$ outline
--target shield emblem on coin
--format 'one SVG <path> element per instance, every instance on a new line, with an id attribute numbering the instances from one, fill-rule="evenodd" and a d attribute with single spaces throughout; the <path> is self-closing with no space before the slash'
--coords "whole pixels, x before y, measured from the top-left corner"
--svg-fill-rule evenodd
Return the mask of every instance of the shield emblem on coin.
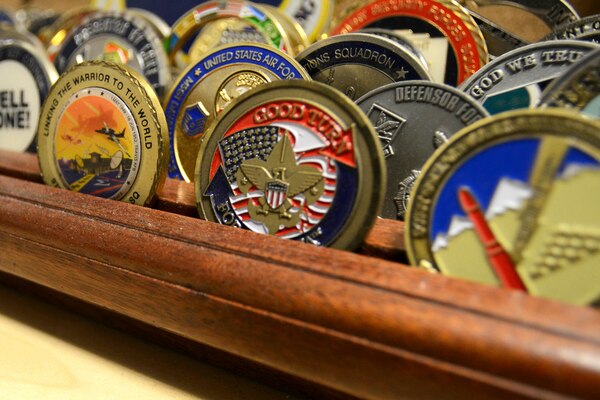
<path id="1" fill-rule="evenodd" d="M 182 120 L 182 128 L 185 134 L 190 137 L 195 136 L 203 132 L 206 120 L 208 113 L 204 108 L 204 107 L 201 103 L 197 103 L 193 105 L 186 108 Z"/>
<path id="2" fill-rule="evenodd" d="M 272 181 L 267 183 L 265 197 L 266 195 L 267 202 L 272 209 L 277 209 L 283 204 L 287 197 L 288 184 L 280 181 Z"/>

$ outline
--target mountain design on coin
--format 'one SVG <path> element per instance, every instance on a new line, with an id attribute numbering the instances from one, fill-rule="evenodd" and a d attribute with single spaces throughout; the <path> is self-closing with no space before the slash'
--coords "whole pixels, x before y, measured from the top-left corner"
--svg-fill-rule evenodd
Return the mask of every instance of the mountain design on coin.
<path id="1" fill-rule="evenodd" d="M 504 114 L 482 121 L 457 133 L 425 166 L 413 190 L 407 218 L 409 243 L 407 247 L 410 261 L 415 265 L 432 264 L 444 274 L 577 304 L 597 304 L 600 294 L 598 262 L 600 258 L 600 219 L 595 211 L 600 197 L 600 189 L 596 183 L 600 176 L 600 142 L 597 135 L 598 123 L 571 112 L 559 110 L 525 110 Z"/>
<path id="2" fill-rule="evenodd" d="M 299 208 L 292 209 L 294 205 L 290 198 L 300 195 L 306 197 L 305 206 L 310 206 L 322 195 L 324 188 L 324 180 L 320 171 L 315 167 L 308 165 L 297 165 L 294 152 L 287 134 L 284 134 L 281 140 L 274 147 L 265 162 L 259 158 L 253 158 L 242 163 L 235 176 L 242 194 L 247 194 L 251 187 L 264 191 L 264 195 L 258 199 L 259 205 L 248 203 L 248 211 L 252 218 L 265 224 L 270 234 L 274 233 L 282 226 L 287 228 L 296 225 L 299 221 L 301 212 Z"/>

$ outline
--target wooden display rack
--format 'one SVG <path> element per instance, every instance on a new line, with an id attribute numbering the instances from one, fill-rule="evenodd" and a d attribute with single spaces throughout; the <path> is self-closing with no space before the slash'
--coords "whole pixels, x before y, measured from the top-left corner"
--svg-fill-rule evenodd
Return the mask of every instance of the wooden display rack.
<path id="1" fill-rule="evenodd" d="M 338 397 L 395 399 L 597 398 L 600 386 L 600 313 L 594 309 L 561 304 L 520 293 L 447 278 L 411 269 L 397 262 L 403 255 L 403 223 L 379 220 L 358 254 L 292 242 L 223 226 L 197 219 L 192 186 L 169 180 L 155 210 L 51 188 L 42 184 L 35 156 L 0 151 L 0 269 L 3 274 L 40 285 L 164 332 L 194 346 L 214 349 L 330 390 Z"/>

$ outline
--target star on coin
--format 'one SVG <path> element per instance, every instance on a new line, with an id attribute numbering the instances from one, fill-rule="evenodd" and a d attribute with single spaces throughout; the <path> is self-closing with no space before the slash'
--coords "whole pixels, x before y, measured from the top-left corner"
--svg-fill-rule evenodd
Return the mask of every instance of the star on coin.
<path id="1" fill-rule="evenodd" d="M 400 67 L 402 68 L 398 71 L 396 71 L 397 77 L 399 79 L 404 79 L 406 78 L 406 74 L 410 71 L 405 70 L 404 67 Z"/>

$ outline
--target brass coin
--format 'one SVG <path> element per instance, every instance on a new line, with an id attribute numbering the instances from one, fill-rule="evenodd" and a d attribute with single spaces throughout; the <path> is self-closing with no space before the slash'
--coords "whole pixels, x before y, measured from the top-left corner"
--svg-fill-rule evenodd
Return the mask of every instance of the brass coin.
<path id="1" fill-rule="evenodd" d="M 187 54 L 182 51 L 186 44 L 209 23 L 218 19 L 235 18 L 243 21 L 248 27 L 250 31 L 259 33 L 269 45 L 288 53 L 295 55 L 293 45 L 284 29 L 276 18 L 266 9 L 250 2 L 239 0 L 228 0 L 226 1 L 208 1 L 190 10 L 178 19 L 173 26 L 168 45 L 168 51 L 170 60 L 173 65 L 180 65 L 191 62 L 187 59 Z M 243 36 L 238 41 L 244 41 Z M 233 34 L 238 33 L 234 29 Z"/>
<path id="2" fill-rule="evenodd" d="M 169 167 L 169 177 L 192 181 L 199 147 L 204 132 L 213 122 L 218 114 L 234 99 L 243 93 L 267 82 L 283 79 L 311 79 L 301 66 L 292 58 L 270 46 L 249 43 L 218 47 L 198 60 L 179 76 L 165 101 L 165 109 L 171 142 L 171 157 Z"/>
<path id="3" fill-rule="evenodd" d="M 207 133 L 198 155 L 195 180 L 196 196 L 200 215 L 208 220 L 282 238 L 338 248 L 353 249 L 359 245 L 374 222 L 382 203 L 385 174 L 382 151 L 375 132 L 360 109 L 335 89 L 317 82 L 293 80 L 272 82 L 240 96 L 218 119 Z"/>
<path id="4" fill-rule="evenodd" d="M 149 85 L 141 75 L 125 66 L 99 61 L 91 61 L 79 64 L 63 74 L 52 88 L 42 108 L 38 130 L 38 154 L 41 172 L 45 183 L 57 187 L 105 198 L 123 201 L 141 205 L 149 205 L 155 200 L 157 191 L 164 182 L 166 174 L 168 139 L 166 132 L 166 122 L 158 99 Z"/>
<path id="5" fill-rule="evenodd" d="M 600 124 L 572 112 L 556 109 L 511 111 L 481 121 L 460 131 L 428 161 L 416 183 L 408 209 L 406 241 L 409 259 L 413 265 L 439 269 L 443 274 L 507 288 L 577 304 L 589 304 L 600 300 L 600 246 L 596 240 L 600 237 L 600 214 L 596 211 L 600 200 Z M 577 243 L 592 242 L 591 248 Z"/>

